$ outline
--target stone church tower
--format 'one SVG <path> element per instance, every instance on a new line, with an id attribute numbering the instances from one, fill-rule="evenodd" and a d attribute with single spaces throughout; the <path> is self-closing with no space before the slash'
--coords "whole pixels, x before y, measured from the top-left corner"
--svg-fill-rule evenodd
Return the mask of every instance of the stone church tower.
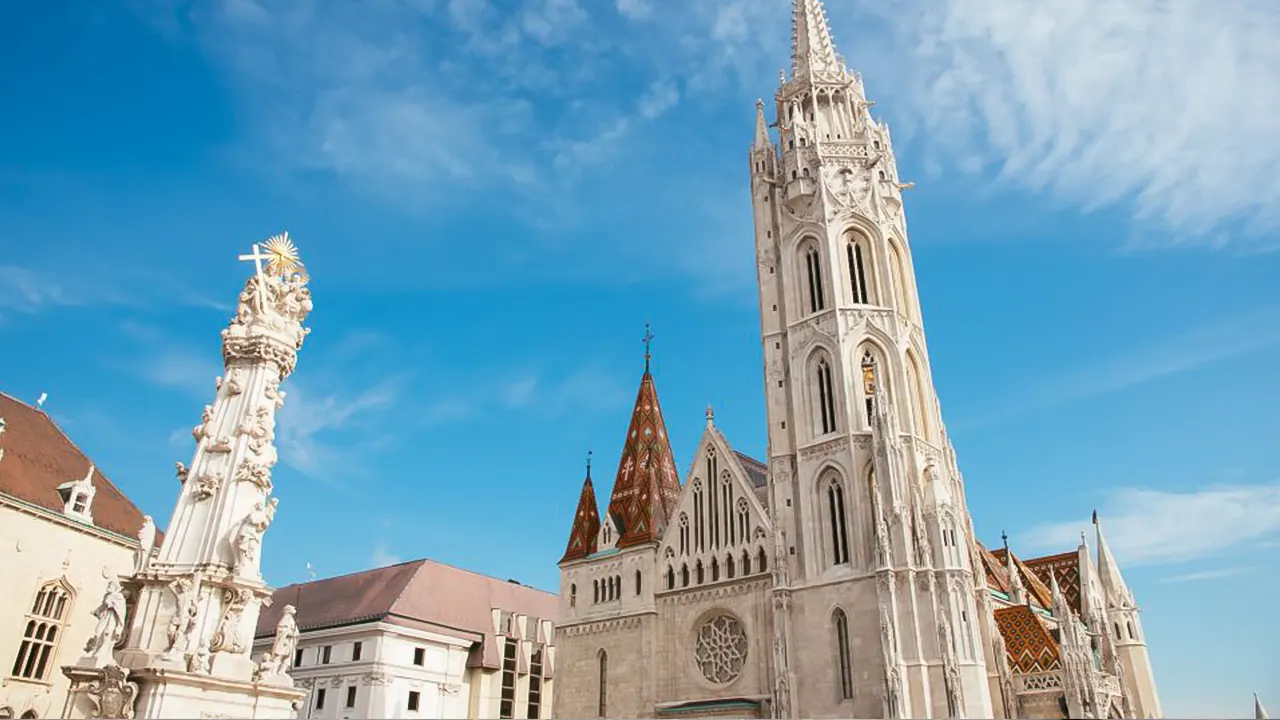
<path id="1" fill-rule="evenodd" d="M 903 210 L 902 191 L 887 127 L 872 118 L 861 81 L 837 56 L 819 0 L 794 0 L 792 69 L 775 96 L 779 147 L 771 142 L 763 104 L 759 103 L 751 164 L 767 400 L 770 505 L 783 560 L 773 598 L 779 671 L 775 703 L 796 716 L 991 717 L 992 709 L 974 587 L 974 546 L 963 488 L 933 389 Z M 848 669 L 795 649 L 831 643 L 833 624 L 851 656 Z M 794 693 L 796 677 L 823 678 L 830 692 Z"/>
<path id="2" fill-rule="evenodd" d="M 734 451 L 708 409 L 706 428 L 681 483 L 677 474 L 647 357 L 607 510 L 600 512 L 589 466 L 561 568 L 556 717 L 1000 717 L 1160 717 L 1160 708 L 1135 603 L 1099 530 L 1096 568 L 1085 542 L 1075 551 L 1023 560 L 1006 547 L 990 552 L 976 538 L 959 470 L 934 391 L 904 214 L 900 180 L 887 127 L 872 117 L 861 79 L 837 56 L 820 0 L 793 0 L 792 66 L 775 95 L 773 124 L 758 101 L 750 160 L 768 424 L 767 463 Z"/>

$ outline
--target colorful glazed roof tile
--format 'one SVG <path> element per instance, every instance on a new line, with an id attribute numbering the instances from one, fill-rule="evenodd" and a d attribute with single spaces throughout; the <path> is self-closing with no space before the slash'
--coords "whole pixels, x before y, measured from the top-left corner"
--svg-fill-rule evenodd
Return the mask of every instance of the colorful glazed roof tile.
<path id="1" fill-rule="evenodd" d="M 1023 583 L 1033 600 L 1044 608 L 1052 608 L 1052 594 L 1047 584 L 1020 559 L 1014 553 L 1013 558 L 1015 565 L 1018 569 Z M 1006 564 L 1006 550 L 1002 548 L 990 552 L 1002 567 Z"/>
<path id="2" fill-rule="evenodd" d="M 646 367 L 639 389 L 607 512 L 619 531 L 618 547 L 622 548 L 660 540 L 667 523 L 679 500 L 680 486 L 652 375 Z"/>
<path id="3" fill-rule="evenodd" d="M 93 463 L 43 410 L 29 405 L 0 392 L 0 417 L 4 422 L 4 428 L 0 435 L 0 451 L 4 452 L 0 464 L 0 493 L 62 515 L 65 504 L 58 489 L 61 484 L 84 478 Z M 92 480 L 96 490 L 91 508 L 93 525 L 128 539 L 136 539 L 145 515 L 96 467 Z M 163 541 L 163 533 L 157 531 L 157 544 Z"/>
<path id="4" fill-rule="evenodd" d="M 597 550 L 599 532 L 601 523 L 597 504 L 597 500 L 590 473 L 589 465 L 585 479 L 573 523 L 566 551 L 560 562 L 564 562 L 584 558 Z"/>
<path id="5" fill-rule="evenodd" d="M 985 571 L 988 587 L 1008 595 L 1010 591 L 1010 580 L 1004 563 L 999 560 L 983 545 L 979 541 L 978 549 Z"/>
<path id="6" fill-rule="evenodd" d="M 1038 673 L 1061 669 L 1061 661 L 1059 648 L 1050 631 L 1035 611 L 1023 604 L 994 610 L 994 618 L 1004 640 L 1009 664 L 1014 672 L 1021 674 Z"/>
<path id="7" fill-rule="evenodd" d="M 1081 612 L 1080 599 L 1081 598 L 1079 556 L 1077 550 L 1054 555 L 1025 560 L 1025 565 L 1046 584 L 1050 584 L 1050 578 L 1055 577 L 1069 606 L 1078 616 Z"/>

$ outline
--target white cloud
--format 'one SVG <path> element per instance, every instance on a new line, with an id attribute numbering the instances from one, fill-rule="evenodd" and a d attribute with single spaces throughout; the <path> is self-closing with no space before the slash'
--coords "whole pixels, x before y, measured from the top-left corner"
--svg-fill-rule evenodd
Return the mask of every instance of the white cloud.
<path id="1" fill-rule="evenodd" d="M 661 116 L 677 104 L 680 98 L 679 89 L 672 80 L 659 80 L 652 83 L 639 101 L 638 105 L 639 115 L 648 120 L 653 120 Z"/>
<path id="2" fill-rule="evenodd" d="M 51 272 L 29 267 L 0 264 L 0 313 L 7 311 L 28 315 L 59 308 L 79 308 L 109 305 L 131 307 L 139 309 L 162 309 L 175 306 L 196 307 L 228 311 L 230 306 L 212 300 L 194 291 L 185 283 L 174 278 L 141 268 L 117 269 L 93 266 L 91 274 L 86 276 L 74 268 Z"/>
<path id="3" fill-rule="evenodd" d="M 868 33 L 866 19 L 843 15 L 835 30 L 849 48 L 870 40 L 875 50 L 863 52 L 871 94 L 882 87 L 895 103 L 892 113 L 915 125 L 915 140 L 955 168 L 993 168 L 1007 181 L 1088 208 L 1130 203 L 1137 218 L 1165 232 L 1166 242 L 1223 242 L 1220 232 L 1239 220 L 1257 232 L 1280 229 L 1280 175 L 1275 172 L 1280 160 L 1280 90 L 1280 47 L 1273 40 L 1280 31 L 1280 6 L 1272 2 L 1248 0 L 1232 4 L 1230 12 L 1210 2 L 1075 0 L 954 0 L 887 5 L 863 0 L 859 9 L 879 15 L 893 33 Z M 1268 242 L 1256 236 L 1233 238 L 1233 243 Z"/>
<path id="4" fill-rule="evenodd" d="M 1124 488 L 1110 492 L 1100 514 L 1107 541 L 1120 562 L 1126 566 L 1149 565 L 1179 562 L 1215 556 L 1280 537 L 1280 483 L 1211 486 L 1193 492 L 1181 493 L 1135 488 Z M 1076 521 L 1046 523 L 1029 531 L 1024 542 L 1033 549 L 1046 550 L 1076 546 L 1087 523 Z"/>
<path id="5" fill-rule="evenodd" d="M 616 0 L 616 7 L 619 13 L 633 20 L 641 20 L 649 17 L 652 13 L 653 8 L 650 0 Z"/>
<path id="6" fill-rule="evenodd" d="M 1163 579 L 1163 582 L 1171 583 L 1198 582 L 1223 578 L 1238 575 L 1248 570 L 1249 568 L 1233 567 L 1186 573 L 1172 576 Z"/>
<path id="7" fill-rule="evenodd" d="M 286 401 L 278 416 L 277 443 L 281 462 L 312 478 L 336 485 L 342 485 L 342 478 L 356 473 L 365 467 L 360 457 L 386 443 L 389 439 L 385 423 L 374 421 L 369 428 L 360 424 L 371 414 L 376 415 L 387 409 L 399 395 L 406 378 L 401 376 L 391 376 L 361 390 L 347 391 L 336 389 L 331 385 L 327 391 L 312 391 L 312 386 L 293 379 L 286 385 Z"/>

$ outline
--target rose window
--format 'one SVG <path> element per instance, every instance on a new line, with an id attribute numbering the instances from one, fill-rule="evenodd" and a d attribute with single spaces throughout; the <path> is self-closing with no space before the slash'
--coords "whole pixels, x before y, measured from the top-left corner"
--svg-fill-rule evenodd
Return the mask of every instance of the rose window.
<path id="1" fill-rule="evenodd" d="M 695 644 L 695 661 L 706 679 L 717 684 L 727 684 L 739 676 L 744 665 L 748 650 L 748 644 L 744 629 L 738 619 L 726 614 L 720 614 L 707 621 L 698 629 Z"/>

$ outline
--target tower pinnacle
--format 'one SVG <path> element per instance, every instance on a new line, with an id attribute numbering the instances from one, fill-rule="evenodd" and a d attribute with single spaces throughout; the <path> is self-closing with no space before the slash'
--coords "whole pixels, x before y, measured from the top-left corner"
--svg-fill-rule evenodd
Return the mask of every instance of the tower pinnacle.
<path id="1" fill-rule="evenodd" d="M 648 373 L 650 368 L 651 352 L 651 343 L 654 338 L 651 332 L 650 325 L 646 323 L 645 335 L 643 339 L 645 346 L 645 372 Z"/>
<path id="2" fill-rule="evenodd" d="M 821 0 L 793 0 L 792 77 L 797 78 L 816 72 L 838 73 L 840 67 Z"/>

